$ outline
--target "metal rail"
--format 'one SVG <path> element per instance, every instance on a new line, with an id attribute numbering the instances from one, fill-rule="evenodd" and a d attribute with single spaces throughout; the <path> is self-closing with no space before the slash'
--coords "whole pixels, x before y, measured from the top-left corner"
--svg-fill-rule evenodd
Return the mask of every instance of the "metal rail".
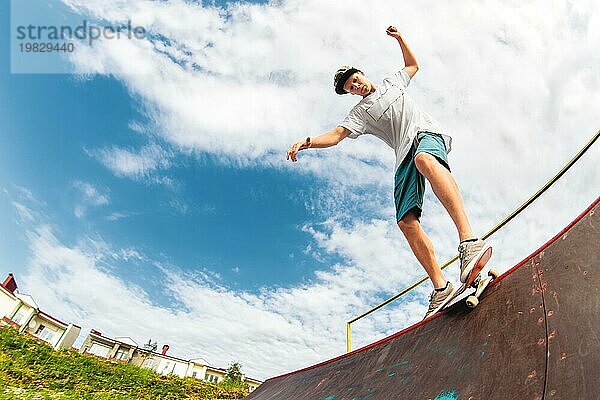
<path id="1" fill-rule="evenodd" d="M 573 166 L 594 143 L 600 135 L 600 129 L 581 150 L 553 177 L 532 196 L 484 235 L 483 234 L 482 239 L 486 239 L 496 232 L 509 222 L 537 199 Z M 430 278 L 426 276 L 415 283 L 364 313 L 347 322 L 347 352 L 351 352 L 352 345 L 351 338 L 351 324 L 374 312 L 402 296 L 414 289 L 421 284 Z M 441 266 L 442 271 L 458 259 L 458 254 Z"/>

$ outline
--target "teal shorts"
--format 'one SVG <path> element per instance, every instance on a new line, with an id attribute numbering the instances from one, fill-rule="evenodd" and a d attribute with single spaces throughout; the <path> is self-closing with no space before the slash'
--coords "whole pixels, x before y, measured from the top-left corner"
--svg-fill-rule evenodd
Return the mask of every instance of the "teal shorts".
<path id="1" fill-rule="evenodd" d="M 442 165 L 450 171 L 445 144 L 441 135 L 435 133 L 425 132 L 419 132 L 417 135 L 418 146 L 413 145 L 407 155 L 398 168 L 395 174 L 394 195 L 397 221 L 400 221 L 407 213 L 412 212 L 418 220 L 421 216 L 425 187 L 425 178 L 418 170 L 415 164 L 414 159 L 417 154 L 423 152 L 433 155 Z"/>

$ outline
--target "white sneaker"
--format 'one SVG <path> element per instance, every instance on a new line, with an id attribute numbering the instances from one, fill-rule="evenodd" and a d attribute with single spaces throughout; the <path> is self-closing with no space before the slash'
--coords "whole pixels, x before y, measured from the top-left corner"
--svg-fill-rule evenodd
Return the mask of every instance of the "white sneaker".
<path id="1" fill-rule="evenodd" d="M 471 272 L 477 263 L 482 263 L 481 268 L 486 264 L 491 256 L 491 246 L 481 239 L 477 239 L 476 241 L 465 242 L 460 244 L 458 248 L 460 264 L 460 281 L 464 284 L 467 280 Z"/>
<path id="2" fill-rule="evenodd" d="M 448 281 L 447 287 L 442 291 L 438 291 L 434 290 L 431 294 L 430 298 L 430 302 L 428 310 L 424 318 L 425 319 L 434 314 L 438 312 L 442 307 L 444 301 L 454 294 L 455 290 L 453 284 Z"/>

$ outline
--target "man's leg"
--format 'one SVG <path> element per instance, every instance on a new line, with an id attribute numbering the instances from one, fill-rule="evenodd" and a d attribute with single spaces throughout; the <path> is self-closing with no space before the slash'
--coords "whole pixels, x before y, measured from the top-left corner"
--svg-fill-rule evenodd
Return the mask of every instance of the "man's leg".
<path id="1" fill-rule="evenodd" d="M 398 223 L 399 227 L 408 241 L 409 245 L 419 262 L 423 266 L 431 280 L 435 288 L 443 288 L 447 281 L 435 257 L 434 248 L 432 243 L 429 238 L 423 230 L 417 218 L 412 212 L 408 212 Z"/>
<path id="2" fill-rule="evenodd" d="M 458 248 L 459 252 L 460 270 L 460 280 L 464 283 L 470 278 L 471 272 L 476 266 L 479 271 L 485 266 L 492 254 L 492 247 L 483 240 L 479 239 L 474 235 L 466 214 L 464 204 L 456 182 L 448 169 L 434 156 L 426 152 L 417 152 L 415 159 L 415 164 L 420 173 L 429 181 L 435 194 L 445 207 L 455 224 L 459 235 L 460 243 Z"/>
<path id="3" fill-rule="evenodd" d="M 399 227 L 406 238 L 413 253 L 426 271 L 434 286 L 435 290 L 433 290 L 429 299 L 429 306 L 425 316 L 426 318 L 440 310 L 444 303 L 455 291 L 454 287 L 451 282 L 447 281 L 436 259 L 433 244 L 421 227 L 419 220 L 422 207 L 425 188 L 425 178 L 418 170 L 415 165 L 414 158 L 417 147 L 413 146 L 396 171 L 394 182 L 394 198 L 396 209 L 396 219 Z"/>
<path id="4" fill-rule="evenodd" d="M 457 229 L 460 241 L 477 237 L 474 234 L 465 211 L 464 203 L 455 179 L 448 169 L 443 166 L 433 155 L 423 152 L 419 152 L 415 157 L 415 164 L 420 173 L 429 181 L 435 194 L 448 212 L 454 223 Z"/>

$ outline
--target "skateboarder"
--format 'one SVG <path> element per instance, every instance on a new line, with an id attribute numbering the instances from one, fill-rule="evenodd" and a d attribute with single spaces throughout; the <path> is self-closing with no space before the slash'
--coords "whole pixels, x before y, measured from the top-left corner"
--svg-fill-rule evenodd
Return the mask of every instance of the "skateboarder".
<path id="1" fill-rule="evenodd" d="M 475 265 L 490 246 L 475 235 L 469 222 L 458 186 L 450 170 L 447 154 L 451 149 L 451 137 L 431 116 L 420 109 L 407 94 L 407 87 L 419 68 L 416 58 L 396 28 L 391 25 L 386 31 L 387 35 L 397 40 L 403 55 L 405 68 L 385 78 L 381 84 L 375 84 L 359 69 L 348 66 L 341 67 L 334 75 L 334 91 L 341 95 L 348 93 L 362 97 L 358 104 L 354 106 L 346 118 L 332 130 L 315 137 L 309 137 L 292 145 L 286 154 L 286 159 L 296 162 L 298 151 L 313 148 L 324 148 L 336 145 L 347 137 L 354 139 L 364 134 L 371 134 L 381 139 L 396 152 L 394 195 L 397 224 L 407 240 L 414 254 L 427 273 L 434 287 L 425 318 L 439 311 L 445 299 L 452 295 L 455 289 L 452 283 L 446 279 L 436 259 L 433 245 L 420 224 L 425 185 L 425 178 L 429 181 L 435 194 L 450 215 L 458 231 L 459 240 L 460 280 L 464 283 Z"/>

